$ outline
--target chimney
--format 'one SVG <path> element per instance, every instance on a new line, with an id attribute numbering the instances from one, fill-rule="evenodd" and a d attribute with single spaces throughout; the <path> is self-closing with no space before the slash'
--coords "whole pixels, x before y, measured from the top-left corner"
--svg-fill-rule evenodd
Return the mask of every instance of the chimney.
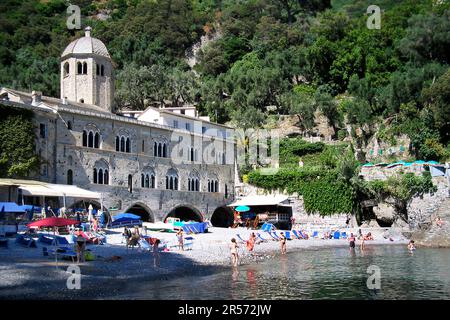
<path id="1" fill-rule="evenodd" d="M 41 102 L 42 92 L 38 91 L 32 91 L 32 106 L 36 106 L 40 104 Z"/>

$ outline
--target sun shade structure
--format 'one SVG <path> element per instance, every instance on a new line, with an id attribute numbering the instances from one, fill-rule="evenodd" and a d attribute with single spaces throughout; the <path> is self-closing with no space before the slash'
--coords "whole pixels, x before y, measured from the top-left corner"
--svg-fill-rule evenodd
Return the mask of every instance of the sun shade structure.
<path id="1" fill-rule="evenodd" d="M 241 212 L 245 212 L 250 210 L 251 209 L 247 206 L 239 206 L 235 208 L 236 211 Z"/>
<path id="2" fill-rule="evenodd" d="M 13 202 L 0 202 L 0 212 L 17 213 L 25 213 L 25 210 L 23 209 L 15 203 Z"/>
<path id="3" fill-rule="evenodd" d="M 33 222 L 27 225 L 29 227 L 59 227 L 72 225 L 76 225 L 80 223 L 79 221 L 71 219 L 60 218 L 56 217 L 49 217 L 51 218 L 47 218 Z"/>
<path id="4" fill-rule="evenodd" d="M 66 185 L 49 184 L 41 185 L 29 185 L 21 184 L 19 188 L 22 190 L 23 195 L 34 196 L 46 196 L 69 197 L 77 198 L 94 199 L 98 199 L 101 197 L 98 193 L 90 191 L 77 187 L 78 186 Z"/>

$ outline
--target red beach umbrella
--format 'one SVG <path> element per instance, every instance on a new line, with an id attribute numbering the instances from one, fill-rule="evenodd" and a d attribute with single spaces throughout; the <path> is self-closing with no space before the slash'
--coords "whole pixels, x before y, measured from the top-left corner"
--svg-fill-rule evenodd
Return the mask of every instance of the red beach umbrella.
<path id="1" fill-rule="evenodd" d="M 33 222 L 27 225 L 29 227 L 59 227 L 63 226 L 76 225 L 80 223 L 80 222 L 76 220 L 63 218 L 55 217 L 49 217 L 51 218 L 47 218 Z"/>

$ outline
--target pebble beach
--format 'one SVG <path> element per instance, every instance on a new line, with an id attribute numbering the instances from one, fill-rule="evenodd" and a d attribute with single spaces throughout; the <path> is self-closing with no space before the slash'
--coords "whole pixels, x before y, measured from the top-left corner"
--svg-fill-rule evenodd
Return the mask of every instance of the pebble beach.
<path id="1" fill-rule="evenodd" d="M 95 255 L 94 261 L 83 262 L 79 264 L 60 259 L 56 260 L 54 256 L 43 256 L 42 249 L 43 245 L 37 242 L 37 248 L 25 248 L 14 243 L 14 239 L 10 239 L 8 248 L 0 248 L 0 299 L 100 299 L 113 297 L 141 280 L 162 280 L 176 277 L 208 275 L 226 268 L 231 268 L 229 244 L 231 239 L 238 234 L 244 239 L 248 239 L 252 232 L 260 232 L 264 239 L 271 239 L 266 233 L 242 228 L 231 229 L 210 227 L 208 233 L 189 235 L 184 236 L 193 238 L 190 250 L 181 251 L 176 245 L 176 233 L 158 232 L 148 232 L 149 236 L 160 239 L 167 249 L 160 252 L 160 267 L 153 267 L 153 254 L 149 251 L 136 247 L 127 249 L 121 235 L 122 229 L 107 230 L 107 245 L 88 245 L 87 249 Z M 244 243 L 239 242 L 240 265 L 258 263 L 266 259 L 277 259 L 280 255 L 280 242 L 272 240 L 255 244 L 254 252 L 248 252 Z M 287 240 L 287 252 L 306 250 L 319 250 L 324 247 L 348 247 L 348 239 L 318 239 L 298 240 Z M 385 229 L 369 229 L 375 239 L 365 242 L 366 246 L 381 245 L 406 245 L 409 241 L 398 232 L 389 231 L 391 235 L 387 240 L 383 236 Z M 69 290 L 66 285 L 70 274 L 67 267 L 74 265 L 79 266 L 81 273 L 81 290 Z M 347 229 L 347 234 L 358 230 Z M 358 251 L 360 242 L 356 241 Z"/>

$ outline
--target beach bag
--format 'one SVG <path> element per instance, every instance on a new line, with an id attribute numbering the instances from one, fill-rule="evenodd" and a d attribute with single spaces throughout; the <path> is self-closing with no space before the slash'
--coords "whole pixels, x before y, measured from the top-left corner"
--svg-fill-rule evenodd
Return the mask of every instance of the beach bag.
<path id="1" fill-rule="evenodd" d="M 89 251 L 86 251 L 85 254 L 85 260 L 87 261 L 91 261 L 95 260 L 95 257 L 93 253 Z"/>

